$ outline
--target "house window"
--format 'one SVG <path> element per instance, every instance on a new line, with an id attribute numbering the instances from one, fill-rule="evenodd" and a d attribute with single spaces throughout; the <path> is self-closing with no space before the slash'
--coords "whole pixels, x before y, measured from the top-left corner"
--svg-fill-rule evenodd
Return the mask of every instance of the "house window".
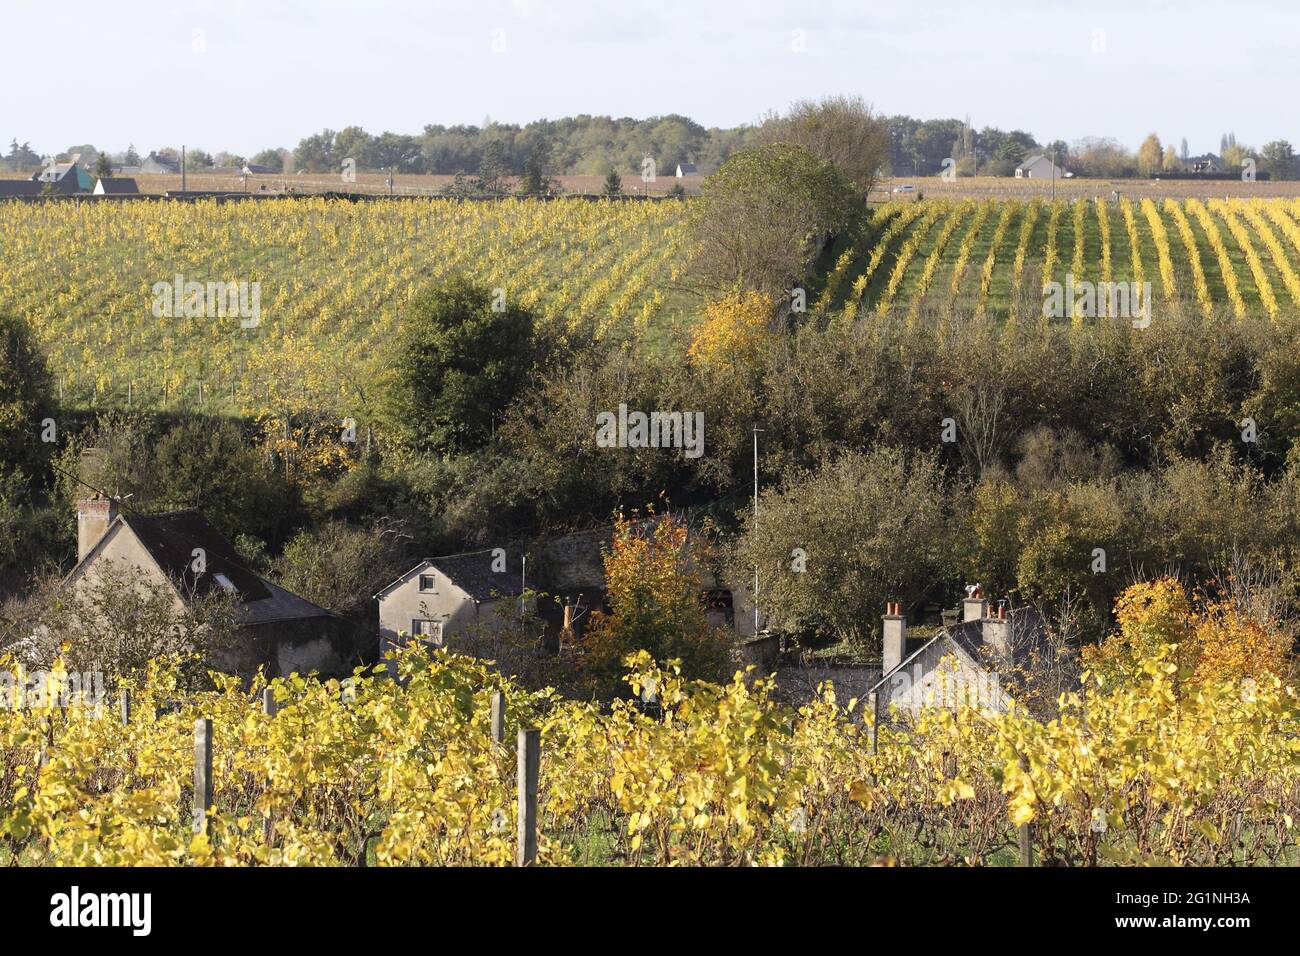
<path id="1" fill-rule="evenodd" d="M 442 621 L 426 619 L 412 619 L 412 635 L 435 646 L 443 646 Z"/>
<path id="2" fill-rule="evenodd" d="M 435 592 L 436 588 L 436 580 L 434 575 L 430 574 L 421 574 L 419 577 L 419 592 Z"/>

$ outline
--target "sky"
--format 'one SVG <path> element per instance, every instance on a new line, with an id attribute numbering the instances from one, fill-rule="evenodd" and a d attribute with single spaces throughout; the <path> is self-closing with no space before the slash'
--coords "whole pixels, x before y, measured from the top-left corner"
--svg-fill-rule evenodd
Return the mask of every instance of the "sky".
<path id="1" fill-rule="evenodd" d="M 1231 130 L 1241 144 L 1257 147 L 1278 138 L 1300 145 L 1300 2 L 1107 2 L 906 0 L 902 2 L 645 0 L 171 0 L 161 3 L 138 0 L 0 0 L 4 28 L 0 35 L 0 143 L 29 141 L 42 154 L 85 143 L 110 151 L 186 145 L 249 156 L 268 146 L 292 147 L 310 133 L 358 124 L 371 132 L 417 133 L 428 123 L 524 122 L 583 113 L 638 117 L 680 112 L 710 127 L 749 123 L 800 98 L 842 93 L 861 95 L 879 111 L 926 118 L 969 117 L 976 127 L 1024 128 L 1042 142 L 1106 135 L 1135 148 L 1150 131 L 1175 144 L 1186 136 L 1192 153 L 1218 150 L 1220 135 Z"/>

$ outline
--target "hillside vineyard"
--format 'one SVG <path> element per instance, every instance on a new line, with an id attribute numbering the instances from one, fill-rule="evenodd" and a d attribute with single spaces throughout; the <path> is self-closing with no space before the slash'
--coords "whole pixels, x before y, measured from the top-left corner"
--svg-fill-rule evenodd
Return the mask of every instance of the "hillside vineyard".
<path id="1" fill-rule="evenodd" d="M 321 408 L 339 404 L 358 370 L 396 328 L 406 301 L 420 283 L 462 271 L 491 286 L 498 295 L 583 334 L 637 336 L 660 324 L 693 322 L 694 299 L 681 293 L 678 281 L 690 254 L 686 202 L 499 201 L 424 200 L 360 203 L 318 197 L 265 202 L 3 204 L 0 214 L 6 252 L 0 260 L 0 309 L 28 316 L 47 350 L 61 396 L 75 405 L 161 408 L 197 406 L 246 413 L 264 410 L 275 373 L 288 367 Z M 1096 320 L 1100 311 L 1045 311 L 1050 284 L 1149 286 L 1152 317 L 1265 315 L 1280 322 L 1300 314 L 1300 199 L 1207 199 L 1100 198 L 1067 200 L 945 199 L 885 203 L 855 234 L 836 238 L 810 282 L 810 309 L 820 320 L 867 320 L 896 310 L 914 321 L 955 310 L 1016 322 Z"/>

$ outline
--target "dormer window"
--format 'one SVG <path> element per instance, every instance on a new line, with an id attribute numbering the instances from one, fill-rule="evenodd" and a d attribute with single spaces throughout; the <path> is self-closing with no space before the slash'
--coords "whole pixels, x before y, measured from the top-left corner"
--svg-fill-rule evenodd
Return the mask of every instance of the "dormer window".
<path id="1" fill-rule="evenodd" d="M 223 588 L 226 592 L 234 595 L 238 595 L 238 590 L 234 583 L 223 573 L 217 571 L 214 575 L 214 579 L 219 586 Z"/>

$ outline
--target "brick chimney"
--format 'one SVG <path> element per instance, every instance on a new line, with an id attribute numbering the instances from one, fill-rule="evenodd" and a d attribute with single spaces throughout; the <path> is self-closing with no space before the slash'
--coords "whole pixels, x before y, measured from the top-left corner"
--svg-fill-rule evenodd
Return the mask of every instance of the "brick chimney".
<path id="1" fill-rule="evenodd" d="M 96 497 L 77 500 L 78 548 L 78 561 L 82 560 L 99 541 L 118 514 L 118 502 L 113 499 Z"/>
<path id="2" fill-rule="evenodd" d="M 118 513 L 118 502 L 96 492 L 90 497 L 80 499 L 76 502 L 78 534 L 78 562 L 83 559 L 102 537 Z M 104 450 L 97 448 L 82 449 L 80 461 L 80 476 L 83 490 L 89 490 L 87 486 L 98 487 L 104 459 Z"/>
<path id="3" fill-rule="evenodd" d="M 1008 665 L 1013 664 L 1013 643 L 1011 621 L 1007 616 L 1006 608 L 1000 604 L 993 616 L 984 619 L 982 623 L 983 639 L 990 652 L 1003 664 Z"/>
<path id="4" fill-rule="evenodd" d="M 906 620 L 902 612 L 901 602 L 890 602 L 882 619 L 882 674 L 887 674 L 901 663 L 905 655 L 907 634 Z"/>
<path id="5" fill-rule="evenodd" d="M 967 596 L 962 603 L 962 621 L 967 622 L 981 620 L 988 617 L 988 603 L 984 596 L 982 586 L 978 585 L 967 586 Z"/>

